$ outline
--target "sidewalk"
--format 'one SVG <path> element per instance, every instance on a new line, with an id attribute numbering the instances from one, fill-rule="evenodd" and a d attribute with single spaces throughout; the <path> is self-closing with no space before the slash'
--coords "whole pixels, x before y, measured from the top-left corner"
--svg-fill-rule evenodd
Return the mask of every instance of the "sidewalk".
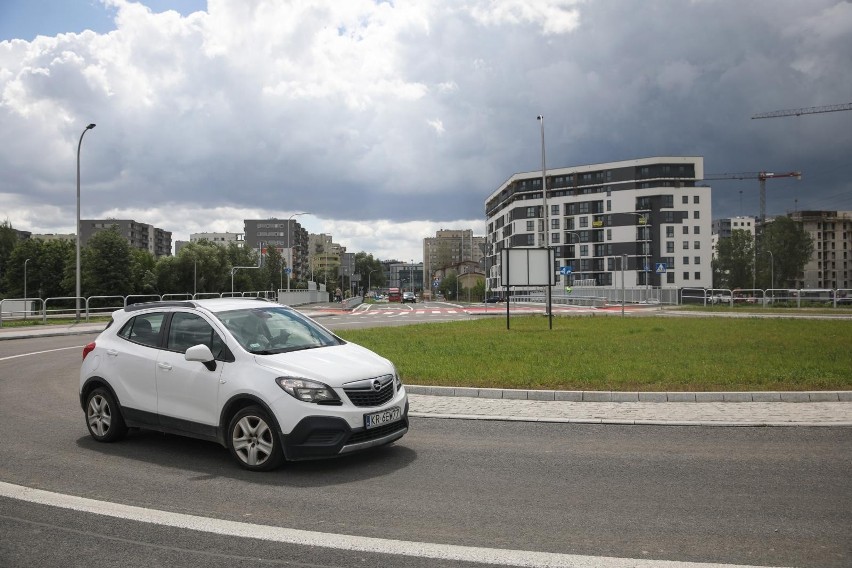
<path id="1" fill-rule="evenodd" d="M 852 391 L 780 392 L 679 392 L 659 393 L 637 392 L 514 390 L 406 385 L 410 401 L 410 415 L 415 417 L 563 423 L 640 425 L 749 426 L 833 426 L 852 427 Z M 80 323 L 60 325 L 0 328 L 0 340 L 91 334 L 102 332 L 106 323 Z"/>

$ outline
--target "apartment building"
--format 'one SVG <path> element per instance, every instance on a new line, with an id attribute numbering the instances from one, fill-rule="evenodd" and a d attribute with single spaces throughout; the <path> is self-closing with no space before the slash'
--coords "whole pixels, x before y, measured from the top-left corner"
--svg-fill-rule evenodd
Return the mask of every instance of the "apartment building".
<path id="1" fill-rule="evenodd" d="M 852 211 L 798 211 L 788 215 L 794 220 L 801 223 L 803 230 L 809 234 L 813 241 L 814 251 L 811 259 L 805 266 L 796 283 L 797 288 L 836 289 L 852 289 Z"/>
<path id="2" fill-rule="evenodd" d="M 626 255 L 624 286 L 710 287 L 712 282 L 711 259 L 711 188 L 695 184 L 704 177 L 703 157 L 664 156 L 597 164 L 558 168 L 546 171 L 546 203 L 542 191 L 542 171 L 514 174 L 486 199 L 488 290 L 501 288 L 501 249 L 520 247 L 552 247 L 555 253 L 554 273 L 563 267 L 571 267 L 573 281 L 582 280 L 600 286 L 621 286 L 621 258 Z"/>
<path id="3" fill-rule="evenodd" d="M 749 232 L 754 239 L 758 218 L 751 216 L 737 216 L 739 217 L 714 219 L 712 222 L 712 233 L 711 244 L 714 258 L 717 256 L 718 244 L 720 239 L 729 238 L 735 230 L 743 230 Z"/>
<path id="4" fill-rule="evenodd" d="M 459 230 L 446 230 L 442 229 L 437 231 L 435 237 L 423 238 L 423 264 L 422 279 L 418 280 L 419 284 L 426 290 L 430 289 L 435 277 L 442 276 L 445 269 L 452 268 L 461 274 L 478 270 L 484 272 L 483 260 L 485 252 L 485 237 L 473 235 L 473 230 L 469 229 Z"/>
<path id="5" fill-rule="evenodd" d="M 116 219 L 80 219 L 80 235 L 81 245 L 85 245 L 92 236 L 98 232 L 113 227 L 117 227 L 120 234 L 126 238 L 131 247 L 149 252 L 156 258 L 172 255 L 172 233 L 148 224 L 138 222 L 134 220 Z"/>

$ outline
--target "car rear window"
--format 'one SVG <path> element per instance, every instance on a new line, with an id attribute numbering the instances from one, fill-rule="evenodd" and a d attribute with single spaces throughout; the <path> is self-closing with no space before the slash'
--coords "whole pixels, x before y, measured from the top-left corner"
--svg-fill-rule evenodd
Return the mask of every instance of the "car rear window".
<path id="1" fill-rule="evenodd" d="M 158 347 L 160 344 L 160 334 L 165 316 L 165 312 L 156 312 L 137 315 L 126 322 L 118 334 L 121 337 L 132 342 L 152 347 Z"/>

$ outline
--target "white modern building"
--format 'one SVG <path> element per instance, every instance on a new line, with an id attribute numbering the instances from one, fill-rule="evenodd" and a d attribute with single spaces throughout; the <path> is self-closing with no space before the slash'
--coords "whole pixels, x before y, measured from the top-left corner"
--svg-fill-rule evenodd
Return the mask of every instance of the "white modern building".
<path id="1" fill-rule="evenodd" d="M 559 168 L 546 171 L 547 186 L 546 205 L 542 194 L 542 171 L 514 174 L 486 199 L 488 289 L 501 289 L 501 249 L 518 247 L 552 247 L 555 252 L 554 272 L 558 273 L 562 267 L 571 267 L 570 282 L 582 281 L 605 287 L 621 286 L 621 259 L 626 258 L 624 285 L 628 287 L 712 287 L 711 254 L 711 187 L 695 185 L 704 177 L 703 158 L 665 156 L 589 165 Z"/>

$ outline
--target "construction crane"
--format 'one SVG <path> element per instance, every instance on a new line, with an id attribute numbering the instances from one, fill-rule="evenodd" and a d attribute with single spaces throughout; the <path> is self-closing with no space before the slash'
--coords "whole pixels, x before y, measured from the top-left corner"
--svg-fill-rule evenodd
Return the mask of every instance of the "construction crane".
<path id="1" fill-rule="evenodd" d="M 852 103 L 841 104 L 824 106 L 774 111 L 758 114 L 751 117 L 752 119 L 775 118 L 779 117 L 796 116 L 807 114 L 812 114 L 832 112 L 852 110 Z"/>
<path id="2" fill-rule="evenodd" d="M 749 179 L 758 179 L 760 183 L 760 212 L 759 223 L 762 228 L 765 221 L 766 207 L 766 191 L 765 187 L 767 179 L 784 178 L 794 177 L 801 181 L 802 173 L 798 171 L 794 171 L 785 173 L 776 173 L 764 171 L 760 172 L 731 173 L 713 174 L 706 174 L 703 180 L 707 181 L 727 179 L 736 179 L 740 180 Z"/>

